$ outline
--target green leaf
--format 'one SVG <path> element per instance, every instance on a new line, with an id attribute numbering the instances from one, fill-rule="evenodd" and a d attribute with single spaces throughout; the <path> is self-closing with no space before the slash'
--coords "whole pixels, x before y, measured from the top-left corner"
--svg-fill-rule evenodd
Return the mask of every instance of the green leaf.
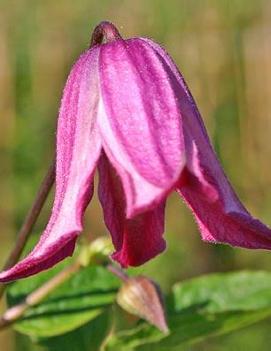
<path id="1" fill-rule="evenodd" d="M 166 336 L 144 322 L 130 330 L 122 330 L 111 336 L 106 346 L 106 351 L 128 351 L 132 350 L 141 351 L 155 351 L 178 350 L 182 345 L 194 343 L 202 340 L 211 336 L 224 334 L 244 327 L 257 322 L 267 317 L 271 316 L 271 273 L 265 272 L 236 272 L 234 273 L 212 274 L 193 279 L 176 284 L 173 288 L 173 292 L 169 295 L 167 300 L 168 314 L 168 322 L 170 330 L 170 334 Z"/>
<path id="2" fill-rule="evenodd" d="M 17 331 L 35 338 L 50 337 L 69 332 L 85 324 L 104 312 L 106 308 L 111 305 L 115 298 L 116 293 L 119 286 L 119 281 L 109 272 L 104 268 L 100 266 L 95 266 L 82 269 L 59 287 L 43 301 L 38 305 L 29 309 L 23 318 L 16 323 L 14 327 Z M 8 289 L 8 305 L 12 306 L 24 300 L 27 295 L 47 281 L 66 266 L 67 262 L 65 262 L 53 269 L 40 274 L 14 283 Z"/>
<path id="3" fill-rule="evenodd" d="M 171 317 L 169 323 L 171 330 L 171 334 L 159 342 L 152 345 L 148 345 L 136 348 L 137 351 L 158 351 L 175 350 L 182 344 L 199 342 L 211 336 L 218 336 L 239 329 L 257 322 L 271 315 L 271 309 L 267 310 L 263 310 L 251 312 L 238 311 L 234 312 L 228 312 L 213 314 L 199 314 L 193 313 L 192 315 Z"/>
<path id="4" fill-rule="evenodd" d="M 193 279 L 174 285 L 173 289 L 174 311 L 180 311 L 186 308 L 195 307 L 196 304 L 201 305 L 201 310 L 212 312 L 218 312 L 240 310 L 256 310 L 267 307 L 271 307 L 271 273 L 262 271 L 256 272 L 243 271 L 241 272 L 212 274 Z"/>
<path id="5" fill-rule="evenodd" d="M 111 316 L 110 309 L 107 310 L 91 321 L 77 329 L 65 334 L 54 337 L 39 340 L 39 344 L 46 347 L 46 350 L 51 351 L 96 351 L 100 350 L 101 345 L 103 341 L 106 337 L 108 333 L 111 326 Z"/>

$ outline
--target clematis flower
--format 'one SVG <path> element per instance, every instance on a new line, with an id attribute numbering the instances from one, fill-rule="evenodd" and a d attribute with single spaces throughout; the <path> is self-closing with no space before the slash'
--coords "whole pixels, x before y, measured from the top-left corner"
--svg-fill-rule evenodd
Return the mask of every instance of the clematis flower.
<path id="1" fill-rule="evenodd" d="M 141 265 L 164 250 L 166 245 L 163 238 L 165 202 L 170 193 L 176 190 L 191 209 L 198 224 L 203 240 L 215 243 L 225 243 L 235 246 L 257 249 L 271 249 L 271 230 L 258 220 L 252 217 L 238 199 L 224 173 L 212 147 L 199 112 L 182 76 L 168 54 L 157 44 L 150 39 L 142 38 L 122 39 L 114 25 L 104 21 L 94 31 L 91 48 L 82 54 L 71 70 L 64 91 L 58 121 L 57 136 L 56 193 L 51 218 L 39 242 L 30 254 L 15 266 L 0 274 L 0 281 L 4 282 L 28 276 L 48 268 L 73 253 L 77 237 L 82 230 L 82 216 L 92 197 L 94 172 L 99 169 L 99 196 L 103 209 L 106 226 L 111 234 L 115 250 L 112 257 L 124 267 Z"/>

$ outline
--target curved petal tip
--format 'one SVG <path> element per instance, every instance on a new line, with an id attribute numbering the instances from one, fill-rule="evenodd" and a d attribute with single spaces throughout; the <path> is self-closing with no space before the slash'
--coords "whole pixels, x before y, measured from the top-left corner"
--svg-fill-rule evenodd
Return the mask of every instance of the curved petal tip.
<path id="1" fill-rule="evenodd" d="M 72 255 L 75 247 L 76 238 L 74 238 L 65 243 L 62 247 L 58 245 L 57 249 L 51 248 L 49 254 L 47 251 L 44 255 L 40 256 L 31 255 L 17 264 L 11 268 L 5 271 L 0 273 L 0 282 L 8 282 L 33 275 L 34 274 L 47 269 L 53 266 L 65 258 Z"/>

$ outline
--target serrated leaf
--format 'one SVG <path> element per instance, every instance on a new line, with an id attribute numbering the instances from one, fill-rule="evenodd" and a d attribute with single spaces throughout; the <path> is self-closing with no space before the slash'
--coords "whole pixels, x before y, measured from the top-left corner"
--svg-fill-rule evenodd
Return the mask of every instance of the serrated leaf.
<path id="1" fill-rule="evenodd" d="M 194 343 L 202 340 L 211 336 L 224 334 L 244 327 L 271 316 L 271 273 L 265 272 L 236 272 L 232 273 L 212 274 L 182 282 L 177 284 L 173 288 L 173 292 L 168 296 L 167 303 L 169 312 L 168 319 L 170 334 L 166 336 L 145 323 L 143 323 L 132 330 L 128 330 L 120 331 L 109 339 L 106 347 L 106 351 L 128 351 L 132 350 L 141 351 L 177 351 L 182 345 Z"/>
<path id="2" fill-rule="evenodd" d="M 119 281 L 109 272 L 104 268 L 100 266 L 95 266 L 82 269 L 59 287 L 43 301 L 38 305 L 29 309 L 23 318 L 16 323 L 14 327 L 17 331 L 35 338 L 56 336 L 73 330 L 85 324 L 99 315 L 114 301 L 117 290 L 119 286 Z M 14 283 L 7 289 L 8 305 L 12 306 L 22 301 L 27 295 L 53 276 L 62 269 L 68 262 L 64 262 L 53 269 L 40 274 Z"/>

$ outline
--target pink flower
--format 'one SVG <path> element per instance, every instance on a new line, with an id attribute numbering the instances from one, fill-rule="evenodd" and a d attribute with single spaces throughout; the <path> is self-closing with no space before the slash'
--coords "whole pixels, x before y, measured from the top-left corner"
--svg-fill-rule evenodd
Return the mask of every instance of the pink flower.
<path id="1" fill-rule="evenodd" d="M 203 240 L 216 243 L 226 243 L 239 247 L 271 249 L 271 230 L 250 215 L 238 199 L 230 185 L 213 150 L 197 107 L 181 75 L 170 57 L 159 45 L 148 39 L 138 38 L 123 40 L 112 24 L 103 22 L 94 31 L 92 48 L 83 53 L 71 70 L 63 95 L 58 121 L 57 138 L 56 193 L 51 218 L 39 242 L 30 254 L 15 266 L 0 274 L 0 282 L 8 281 L 28 276 L 48 268 L 73 253 L 76 240 L 82 229 L 82 216 L 93 195 L 93 177 L 97 167 L 99 174 L 99 197 L 103 208 L 105 223 L 112 236 L 115 252 L 111 257 L 125 267 L 141 265 L 165 249 L 165 242 L 163 238 L 165 201 L 171 191 L 176 190 L 190 207 L 198 224 Z M 100 44 L 104 36 L 108 43 Z"/>

